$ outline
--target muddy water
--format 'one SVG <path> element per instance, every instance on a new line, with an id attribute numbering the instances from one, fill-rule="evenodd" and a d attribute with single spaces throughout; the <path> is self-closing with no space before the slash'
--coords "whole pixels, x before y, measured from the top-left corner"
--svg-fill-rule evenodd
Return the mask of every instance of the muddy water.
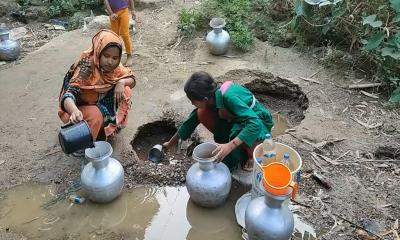
<path id="1" fill-rule="evenodd" d="M 121 235 L 125 239 L 229 239 L 241 239 L 241 231 L 235 221 L 234 208 L 235 200 L 245 191 L 239 188 L 233 189 L 227 203 L 223 207 L 213 210 L 209 210 L 198 207 L 191 202 L 185 187 L 137 188 L 130 192 L 126 191 L 116 200 L 109 204 L 98 205 L 87 201 L 80 205 L 70 203 L 65 199 L 48 209 L 44 209 L 40 206 L 53 197 L 54 191 L 51 186 L 29 185 L 17 187 L 5 193 L 0 201 L 0 229 L 8 228 L 13 231 L 22 233 L 32 239 L 52 238 L 57 239 L 68 238 L 77 239 L 108 239 Z"/>
<path id="2" fill-rule="evenodd" d="M 157 187 L 137 188 L 131 191 L 125 191 L 121 196 L 111 203 L 107 204 L 97 204 L 87 201 L 80 205 L 71 203 L 67 200 L 62 200 L 46 210 L 41 206 L 54 197 L 54 190 L 52 186 L 34 185 L 26 185 L 17 187 L 6 192 L 0 196 L 0 229 L 6 229 L 23 234 L 31 239 L 145 239 L 149 240 L 170 239 L 178 240 L 223 239 L 242 239 L 242 232 L 235 219 L 234 208 L 236 201 L 246 190 L 240 186 L 234 185 L 227 202 L 224 206 L 216 209 L 206 209 L 198 207 L 189 200 L 189 196 L 185 187 Z M 315 233 L 312 227 L 301 221 L 299 216 L 295 214 L 295 227 L 296 233 L 294 239 L 314 239 Z"/>
<path id="3" fill-rule="evenodd" d="M 288 123 L 288 122 L 284 116 L 278 113 L 274 113 L 273 116 L 274 125 L 272 129 L 272 136 L 277 137 L 275 136 L 283 135 L 288 128 L 289 128 Z"/>

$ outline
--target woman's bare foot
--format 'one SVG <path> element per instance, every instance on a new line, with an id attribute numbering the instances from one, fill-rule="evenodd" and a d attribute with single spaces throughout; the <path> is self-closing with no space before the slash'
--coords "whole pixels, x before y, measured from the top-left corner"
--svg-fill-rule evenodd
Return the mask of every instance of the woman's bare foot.
<path id="1" fill-rule="evenodd" d="M 253 170 L 254 161 L 253 158 L 249 158 L 246 162 L 243 162 L 241 166 L 242 170 L 250 172 Z"/>
<path id="2" fill-rule="evenodd" d="M 132 56 L 133 55 L 129 54 L 128 53 L 127 58 L 124 64 L 122 64 L 126 67 L 128 67 L 132 66 Z"/>

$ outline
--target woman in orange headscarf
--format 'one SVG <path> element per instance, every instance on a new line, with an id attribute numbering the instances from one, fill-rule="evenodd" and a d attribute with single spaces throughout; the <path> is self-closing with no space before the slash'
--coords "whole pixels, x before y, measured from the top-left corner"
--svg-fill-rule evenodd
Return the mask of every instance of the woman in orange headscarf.
<path id="1" fill-rule="evenodd" d="M 65 123 L 71 122 L 76 123 L 83 120 L 87 121 L 92 133 L 93 139 L 96 140 L 105 139 L 109 136 L 114 135 L 118 130 L 126 125 L 128 112 L 130 105 L 131 89 L 136 85 L 135 76 L 132 70 L 123 66 L 120 62 L 122 53 L 122 41 L 118 35 L 111 31 L 107 30 L 101 30 L 93 37 L 91 48 L 83 52 L 78 60 L 73 64 L 68 72 L 65 76 L 59 99 L 59 109 L 58 114 L 61 120 Z"/>

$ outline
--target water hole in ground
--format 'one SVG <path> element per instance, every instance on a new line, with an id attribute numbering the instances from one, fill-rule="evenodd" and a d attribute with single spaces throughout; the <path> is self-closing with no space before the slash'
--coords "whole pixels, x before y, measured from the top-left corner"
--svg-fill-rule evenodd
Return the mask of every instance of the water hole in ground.
<path id="1" fill-rule="evenodd" d="M 55 196 L 54 187 L 49 185 L 22 185 L 9 190 L 2 194 L 0 200 L 0 229 L 7 229 L 14 232 L 20 233 L 32 239 L 139 239 L 156 240 L 160 239 L 189 240 L 212 239 L 242 239 L 242 232 L 235 219 L 234 207 L 237 199 L 248 190 L 234 183 L 228 201 L 222 206 L 216 209 L 207 209 L 196 206 L 190 199 L 185 186 L 175 187 L 142 187 L 124 191 L 122 195 L 112 202 L 107 204 L 95 204 L 88 200 L 81 204 L 75 204 L 64 199 L 47 208 L 41 207 Z M 313 230 L 310 226 L 301 221 L 299 217 L 295 214 L 295 228 L 298 232 L 296 239 L 310 239 L 307 232 Z"/>
<path id="2" fill-rule="evenodd" d="M 236 69 L 227 72 L 223 75 L 216 78 L 216 81 L 221 82 L 228 80 L 230 80 L 241 84 L 251 91 L 259 101 L 263 104 L 273 113 L 278 113 L 284 117 L 287 121 L 290 128 L 299 125 L 305 116 L 304 113 L 307 109 L 309 105 L 309 101 L 306 95 L 298 85 L 287 79 L 276 76 L 271 73 L 257 70 L 243 69 Z"/>

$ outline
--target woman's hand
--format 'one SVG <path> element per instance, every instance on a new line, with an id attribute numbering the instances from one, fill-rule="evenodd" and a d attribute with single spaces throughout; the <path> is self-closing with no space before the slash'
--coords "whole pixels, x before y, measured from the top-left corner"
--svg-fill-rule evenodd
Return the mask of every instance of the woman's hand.
<path id="1" fill-rule="evenodd" d="M 171 147 L 175 144 L 171 143 L 171 141 L 167 141 L 169 142 L 164 142 L 162 145 L 163 147 L 167 149 L 171 148 Z"/>
<path id="2" fill-rule="evenodd" d="M 119 81 L 116 85 L 114 91 L 114 98 L 117 103 L 119 103 L 125 99 L 124 94 L 124 90 L 125 86 L 124 82 Z"/>
<path id="3" fill-rule="evenodd" d="M 164 148 L 168 149 L 177 144 L 179 140 L 179 136 L 176 132 L 170 139 L 169 141 L 165 142 L 162 144 Z"/>
<path id="4" fill-rule="evenodd" d="M 83 120 L 83 116 L 82 112 L 78 109 L 77 109 L 73 111 L 70 116 L 70 122 L 74 123 L 75 124 Z"/>
<path id="5" fill-rule="evenodd" d="M 116 20 L 118 17 L 118 15 L 114 13 L 113 12 L 110 16 L 111 20 Z"/>
<path id="6" fill-rule="evenodd" d="M 233 143 L 229 142 L 230 143 L 223 144 L 219 144 L 217 148 L 211 153 L 214 154 L 216 153 L 216 162 L 220 162 L 221 161 L 235 149 L 236 147 Z"/>

